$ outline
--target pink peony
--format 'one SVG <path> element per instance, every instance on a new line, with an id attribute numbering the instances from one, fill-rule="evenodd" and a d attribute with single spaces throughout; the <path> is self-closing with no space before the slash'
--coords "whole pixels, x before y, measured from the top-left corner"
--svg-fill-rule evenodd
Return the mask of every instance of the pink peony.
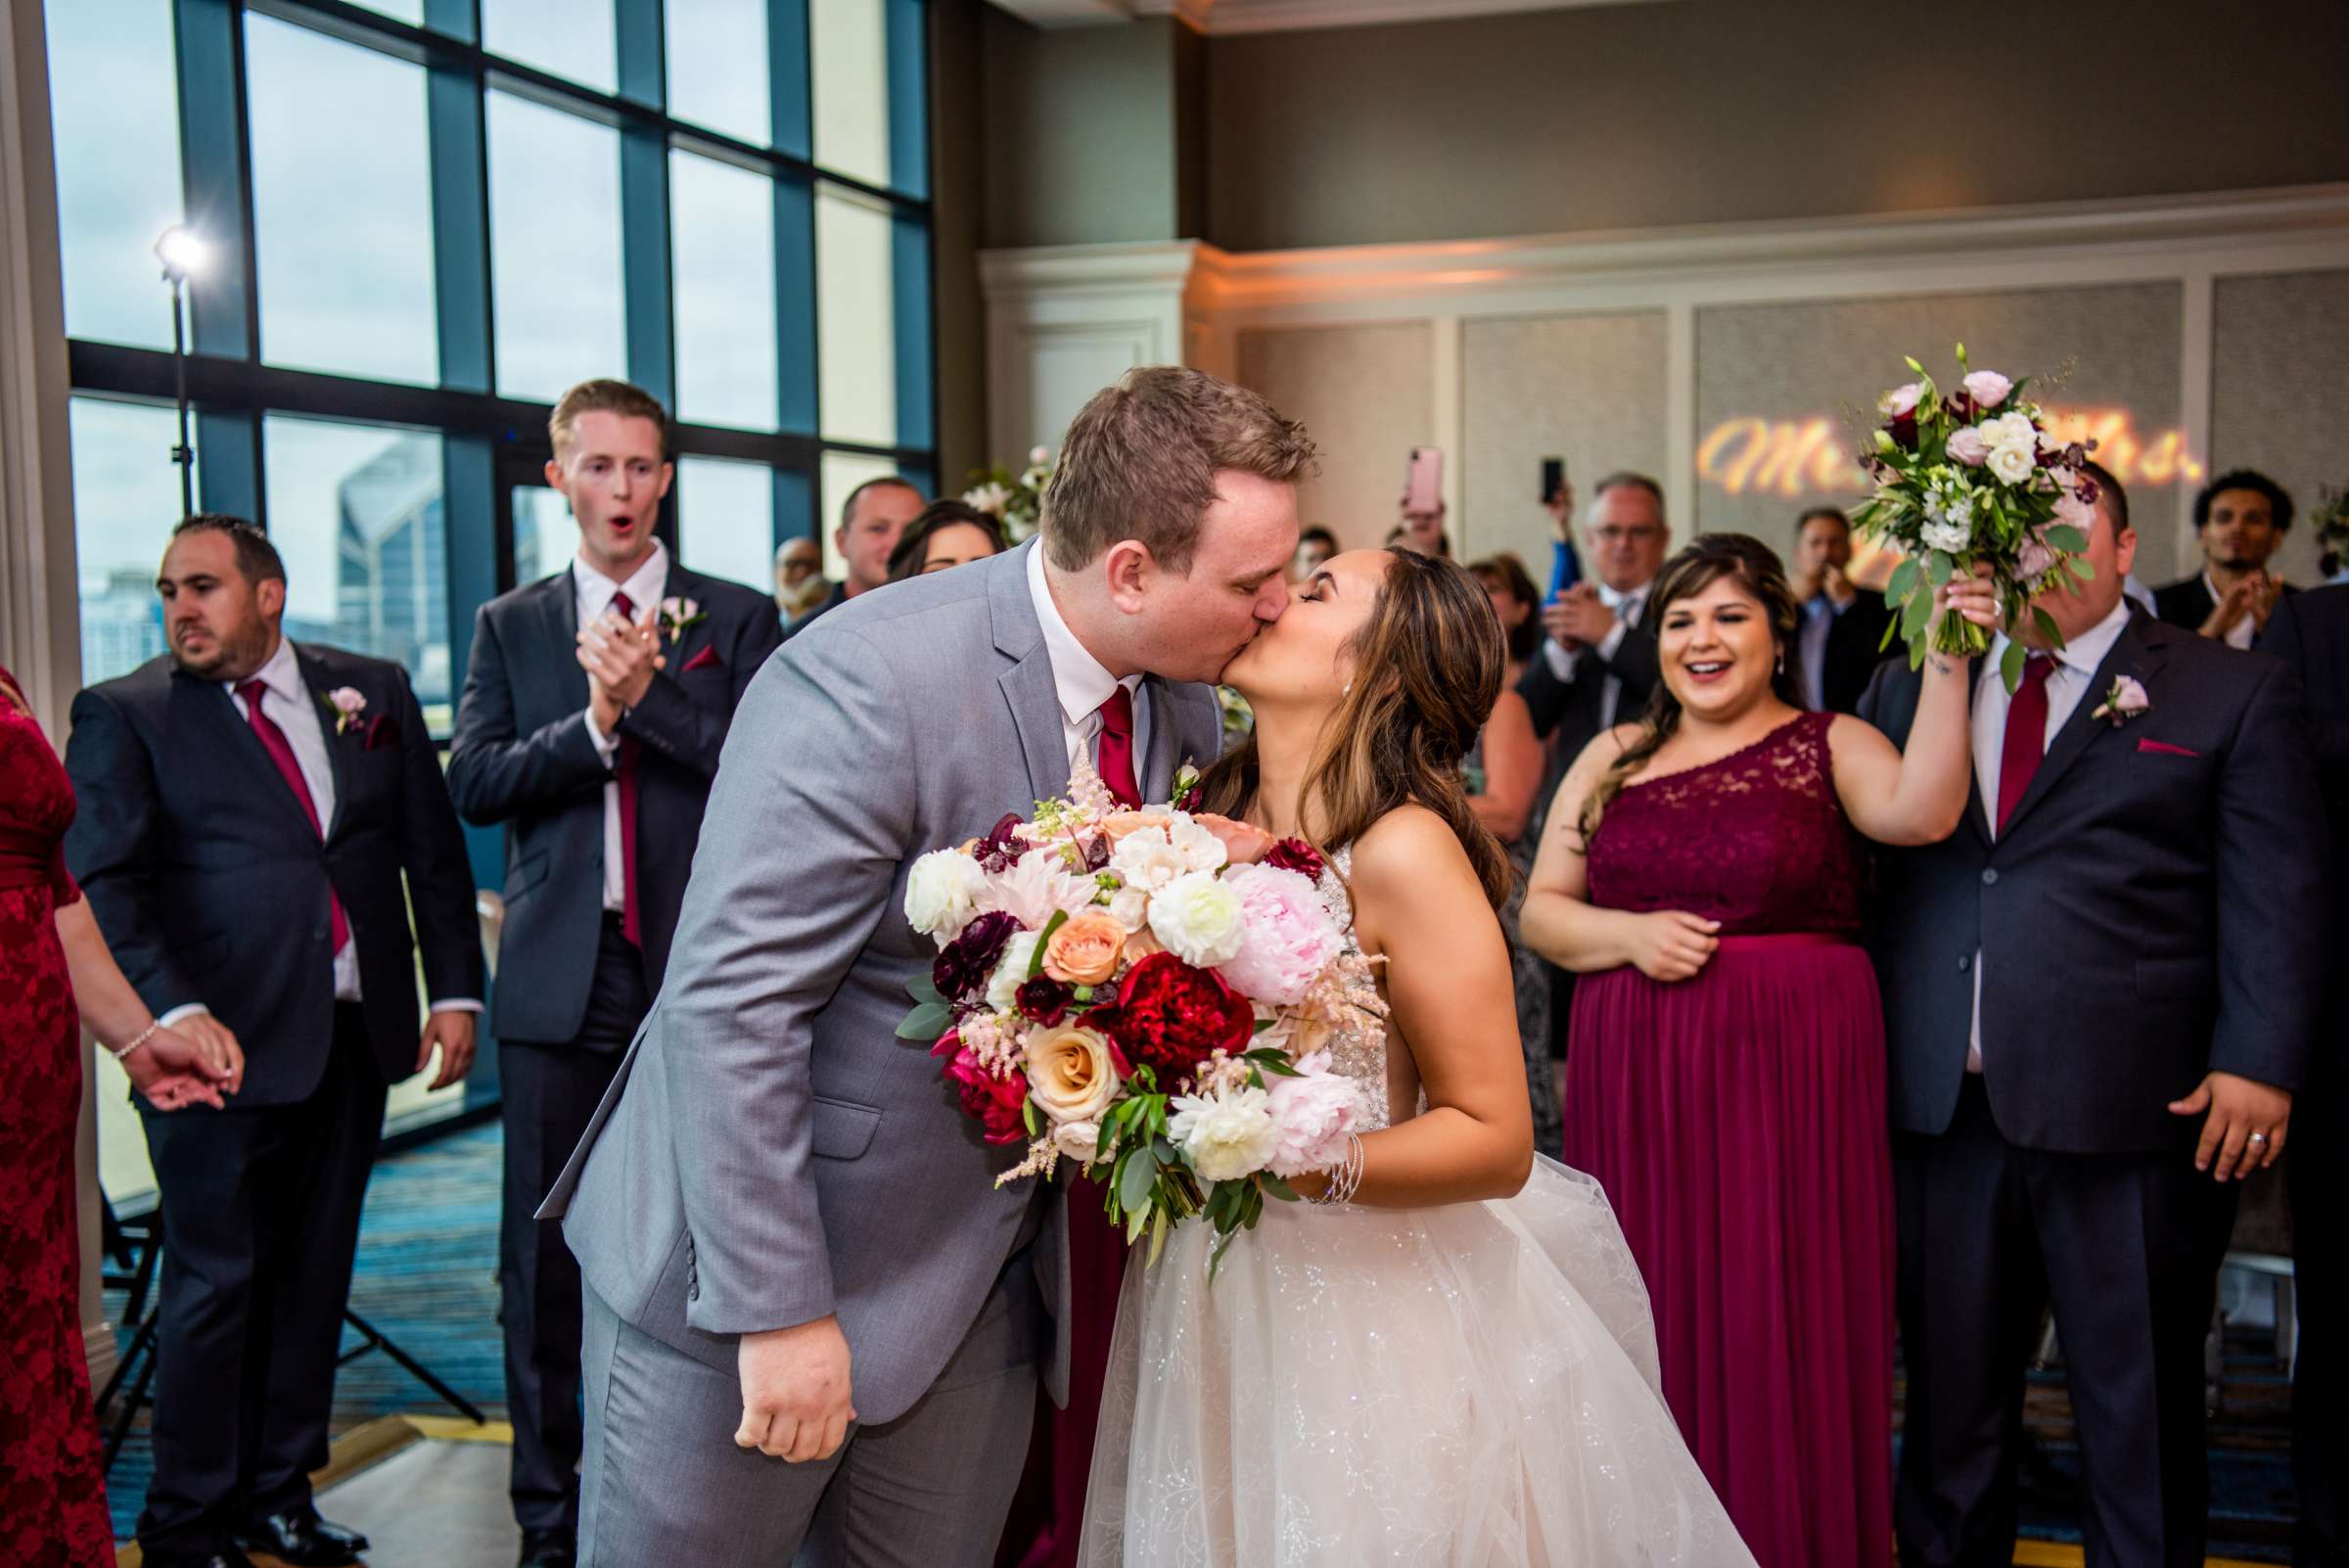
<path id="1" fill-rule="evenodd" d="M 1217 969 L 1225 981 L 1250 998 L 1288 1006 L 1301 1001 L 1342 947 L 1342 939 L 1313 882 L 1297 872 L 1261 864 L 1238 867 L 1221 878 L 1226 888 L 1240 899 L 1244 928 L 1243 945 L 1237 955 Z"/>
<path id="2" fill-rule="evenodd" d="M 1971 466 L 1979 466 L 1990 456 L 1991 444 L 1978 428 L 1967 426 L 1951 433 L 1946 444 L 1948 455 L 1954 460 Z"/>
<path id="3" fill-rule="evenodd" d="M 1987 411 L 1996 408 L 2006 399 L 2012 390 L 2012 382 L 1998 371 L 1972 371 L 1962 378 L 1962 387 L 1980 409 Z"/>
<path id="4" fill-rule="evenodd" d="M 1355 1130 L 1359 1109 L 1359 1091 L 1354 1081 L 1330 1072 L 1327 1052 L 1310 1054 L 1295 1064 L 1299 1077 L 1266 1075 L 1271 1116 L 1277 1131 L 1276 1145 L 1267 1168 L 1283 1179 L 1333 1167 L 1344 1154 L 1348 1135 Z"/>

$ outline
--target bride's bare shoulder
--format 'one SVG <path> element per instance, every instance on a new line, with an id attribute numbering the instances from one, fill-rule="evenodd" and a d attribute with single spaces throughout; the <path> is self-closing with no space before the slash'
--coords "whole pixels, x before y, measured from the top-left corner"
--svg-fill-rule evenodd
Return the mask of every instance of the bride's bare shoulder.
<path id="1" fill-rule="evenodd" d="M 1439 894 L 1454 881 L 1478 889 L 1474 868 L 1451 826 L 1433 809 L 1411 803 L 1385 813 L 1356 840 L 1352 853 L 1352 877 L 1358 900 L 1402 896 L 1417 900 Z"/>

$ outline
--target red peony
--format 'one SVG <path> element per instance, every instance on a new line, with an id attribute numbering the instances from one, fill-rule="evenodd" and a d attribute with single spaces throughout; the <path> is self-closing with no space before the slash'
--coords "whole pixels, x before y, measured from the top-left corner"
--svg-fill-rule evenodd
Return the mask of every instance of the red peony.
<path id="1" fill-rule="evenodd" d="M 1298 872 L 1312 881 L 1319 881 L 1325 863 L 1320 853 L 1305 840 L 1292 837 L 1278 841 L 1264 857 L 1264 863 L 1275 868 Z"/>
<path id="2" fill-rule="evenodd" d="M 946 1057 L 944 1074 L 956 1087 L 962 1111 L 981 1123 L 987 1143 L 1009 1144 L 1027 1141 L 1023 1108 L 1030 1092 L 1026 1075 L 1015 1070 L 1009 1078 L 996 1078 L 980 1063 L 975 1055 L 950 1032 L 933 1048 L 932 1055 Z"/>
<path id="3" fill-rule="evenodd" d="M 1255 1032 L 1251 1003 L 1213 972 L 1195 968 L 1171 952 L 1161 951 L 1145 957 L 1130 970 L 1122 983 L 1114 1013 L 1104 1020 L 1112 1038 L 1130 1062 L 1150 1064 L 1163 1081 L 1189 1076 L 1197 1064 L 1218 1049 L 1243 1051 Z"/>

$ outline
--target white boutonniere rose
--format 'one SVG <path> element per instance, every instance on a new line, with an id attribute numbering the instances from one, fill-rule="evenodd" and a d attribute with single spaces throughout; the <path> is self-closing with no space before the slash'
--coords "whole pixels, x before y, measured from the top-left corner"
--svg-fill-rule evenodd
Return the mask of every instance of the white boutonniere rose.
<path id="1" fill-rule="evenodd" d="M 2105 695 L 2102 704 L 2091 714 L 2092 719 L 2108 719 L 2116 727 L 2149 710 L 2149 697 L 2142 683 L 2133 677 L 2122 675 L 2115 679 Z"/>

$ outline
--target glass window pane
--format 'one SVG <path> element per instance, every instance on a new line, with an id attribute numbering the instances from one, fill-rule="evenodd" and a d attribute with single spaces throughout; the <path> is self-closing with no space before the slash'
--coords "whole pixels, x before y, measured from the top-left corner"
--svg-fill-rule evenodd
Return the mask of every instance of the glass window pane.
<path id="1" fill-rule="evenodd" d="M 763 148 L 771 143 L 767 29 L 768 0 L 665 0 L 668 113 Z"/>
<path id="2" fill-rule="evenodd" d="M 889 458 L 826 450 L 821 456 L 819 466 L 820 510 L 817 527 L 824 551 L 824 576 L 836 582 L 847 578 L 846 562 L 837 545 L 836 536 L 847 498 L 861 483 L 898 473 L 898 465 Z"/>
<path id="3" fill-rule="evenodd" d="M 814 207 L 818 331 L 819 406 L 822 432 L 827 438 L 891 445 L 898 438 L 892 220 L 887 205 L 838 187 L 818 186 Z"/>
<path id="4" fill-rule="evenodd" d="M 351 0 L 356 5 L 413 25 L 424 25 L 424 0 Z"/>
<path id="5" fill-rule="evenodd" d="M 684 456 L 677 461 L 680 551 L 682 563 L 692 570 L 771 592 L 775 543 L 773 535 L 773 470 L 762 464 Z"/>
<path id="6" fill-rule="evenodd" d="M 288 568 L 285 633 L 295 640 L 313 639 L 394 662 L 407 668 L 433 733 L 446 735 L 452 716 L 441 438 L 435 433 L 272 415 L 263 420 L 263 457 L 269 531 Z"/>
<path id="7" fill-rule="evenodd" d="M 564 567 L 576 548 L 576 526 L 566 497 L 547 485 L 516 485 L 512 491 L 515 570 L 516 584 L 530 583 Z"/>
<path id="8" fill-rule="evenodd" d="M 875 185 L 889 185 L 891 173 L 885 0 L 809 0 L 811 112 L 815 161 L 820 164 Z"/>
<path id="9" fill-rule="evenodd" d="M 769 430 L 777 425 L 779 400 L 772 180 L 767 176 L 679 151 L 671 151 L 672 272 L 677 416 L 684 421 Z"/>
<path id="10" fill-rule="evenodd" d="M 591 376 L 623 376 L 626 368 L 620 219 L 620 139 L 617 130 L 494 90 L 487 95 L 486 119 L 497 391 L 504 395 L 552 401 L 568 387 Z"/>
<path id="11" fill-rule="evenodd" d="M 183 220 L 171 0 L 48 0 L 46 16 L 67 329 L 69 336 L 164 348 L 171 345 L 168 296 L 151 248 L 163 231 Z"/>
<path id="12" fill-rule="evenodd" d="M 264 358 L 276 364 L 429 385 L 439 378 L 424 69 L 251 12 L 246 23 L 261 347 Z"/>
<path id="13" fill-rule="evenodd" d="M 618 83 L 616 38 L 612 0 L 481 0 L 484 49 L 607 93 L 616 92 Z"/>
<path id="14" fill-rule="evenodd" d="M 122 675 L 166 650 L 155 581 L 170 531 L 181 512 L 178 471 L 167 455 L 176 441 L 176 416 L 173 408 L 76 396 L 69 404 L 81 629 L 81 677 L 84 685 Z"/>

